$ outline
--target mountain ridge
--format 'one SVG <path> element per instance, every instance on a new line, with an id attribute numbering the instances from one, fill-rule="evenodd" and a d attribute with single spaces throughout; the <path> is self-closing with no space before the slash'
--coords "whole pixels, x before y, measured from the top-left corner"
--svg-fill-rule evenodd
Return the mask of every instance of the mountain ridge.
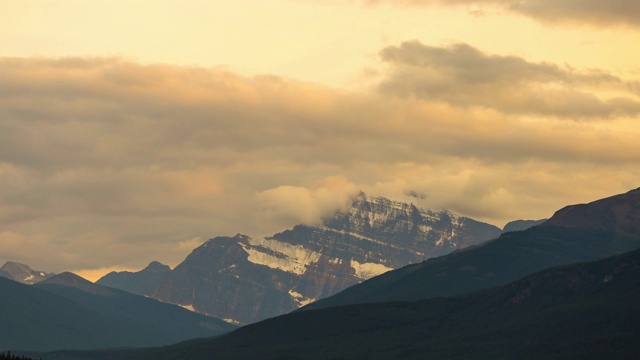
<path id="1" fill-rule="evenodd" d="M 549 268 L 502 286 L 460 295 L 408 302 L 393 302 L 360 304 L 291 313 L 246 326 L 218 338 L 194 340 L 162 348 L 100 352 L 64 352 L 41 354 L 44 360 L 92 360 L 165 359 L 186 358 L 197 360 L 215 357 L 241 360 L 258 358 L 267 360 L 286 359 L 310 360 L 329 359 L 424 359 L 425 353 L 432 359 L 470 358 L 479 359 L 512 358 L 524 359 L 609 358 L 634 358 L 640 350 L 640 344 L 637 340 L 640 330 L 636 320 L 640 318 L 640 249 L 595 261 Z"/>
<path id="2" fill-rule="evenodd" d="M 105 275 L 96 281 L 97 284 L 103 285 L 123 290 L 140 295 L 149 295 L 164 279 L 171 270 L 169 266 L 162 264 L 157 261 L 152 261 L 143 269 L 137 272 L 124 271 L 120 272 L 111 272 Z"/>
<path id="3" fill-rule="evenodd" d="M 520 232 L 507 232 L 496 239 L 479 246 L 397 269 L 349 288 L 337 294 L 303 307 L 309 309 L 356 303 L 423 299 L 441 296 L 449 296 L 501 285 L 544 268 L 578 262 L 593 260 L 640 248 L 640 235 L 627 236 L 618 229 L 633 227 L 640 214 L 640 191 L 636 190 L 583 205 L 577 206 L 578 212 L 571 206 L 559 210 L 553 217 L 542 224 Z M 620 209 L 621 205 L 627 212 L 618 211 L 614 221 L 608 220 L 609 228 L 603 227 L 602 222 L 597 227 L 591 226 L 588 220 L 570 220 L 567 214 L 578 216 L 594 212 L 611 213 L 613 208 Z M 577 224 L 587 223 L 587 227 L 571 226 L 559 226 L 564 223 Z"/>
<path id="4" fill-rule="evenodd" d="M 499 228 L 445 211 L 421 210 L 412 204 L 397 202 L 381 197 L 369 197 L 362 192 L 354 198 L 350 208 L 324 220 L 322 226 L 298 225 L 269 237 L 255 238 L 239 234 L 232 237 L 221 236 L 210 239 L 197 248 L 162 281 L 149 295 L 160 300 L 193 308 L 197 311 L 219 317 L 235 323 L 246 324 L 285 313 L 392 269 L 479 243 L 497 236 L 502 232 Z"/>
<path id="5" fill-rule="evenodd" d="M 26 284 L 33 284 L 46 279 L 56 274 L 31 269 L 28 265 L 16 262 L 11 261 L 7 261 L 0 269 L 0 276 Z"/>
<path id="6" fill-rule="evenodd" d="M 217 335 L 231 330 L 236 327 L 219 320 L 195 313 L 171 304 L 166 304 L 150 298 L 95 284 L 73 273 L 64 272 L 37 284 L 29 285 L 4 278 L 0 279 L 0 309 L 10 310 L 0 312 L 0 350 L 34 350 L 81 349 L 117 347 L 142 347 L 167 345 L 188 339 Z"/>
<path id="7" fill-rule="evenodd" d="M 640 187 L 626 193 L 612 196 L 591 202 L 587 204 L 580 204 L 567 206 L 559 210 L 548 220 L 542 225 L 551 226 L 575 227 L 587 229 L 611 231 L 619 236 L 640 239 Z"/>

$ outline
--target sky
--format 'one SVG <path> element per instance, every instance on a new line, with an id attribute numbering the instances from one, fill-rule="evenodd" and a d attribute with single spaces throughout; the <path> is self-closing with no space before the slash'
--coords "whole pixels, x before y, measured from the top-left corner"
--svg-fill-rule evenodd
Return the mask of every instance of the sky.
<path id="1" fill-rule="evenodd" d="M 0 262 L 17 261 L 48 272 L 73 271 L 92 280 L 111 270 L 139 270 L 154 259 L 174 267 L 206 239 L 240 233 L 254 237 L 269 236 L 300 223 L 314 225 L 349 205 L 351 197 L 360 191 L 432 209 L 445 209 L 502 227 L 509 220 L 546 218 L 565 205 L 588 202 L 640 187 L 640 24 L 640 2 L 621 0 L 361 0 L 236 0 L 232 1 L 170 0 L 0 0 Z"/>

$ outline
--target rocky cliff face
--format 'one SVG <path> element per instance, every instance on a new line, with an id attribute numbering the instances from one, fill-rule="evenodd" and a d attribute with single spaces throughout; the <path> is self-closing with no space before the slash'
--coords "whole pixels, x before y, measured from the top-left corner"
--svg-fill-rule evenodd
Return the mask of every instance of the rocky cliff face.
<path id="1" fill-rule="evenodd" d="M 256 239 L 241 235 L 211 239 L 191 253 L 184 262 L 177 266 L 153 292 L 152 296 L 163 301 L 176 303 L 203 313 L 219 317 L 234 323 L 246 324 L 288 312 L 318 299 L 328 296 L 381 273 L 429 258 L 446 254 L 455 250 L 500 236 L 500 228 L 455 215 L 447 210 L 437 212 L 418 208 L 411 204 L 396 202 L 380 197 L 369 198 L 361 192 L 354 200 L 350 209 L 324 221 L 323 226 L 316 227 L 300 225 L 268 238 Z"/>
<path id="2" fill-rule="evenodd" d="M 28 265 L 15 262 L 6 262 L 0 269 L 0 276 L 29 285 L 45 280 L 54 275 L 56 275 L 52 273 L 46 273 L 42 271 L 32 270 Z"/>

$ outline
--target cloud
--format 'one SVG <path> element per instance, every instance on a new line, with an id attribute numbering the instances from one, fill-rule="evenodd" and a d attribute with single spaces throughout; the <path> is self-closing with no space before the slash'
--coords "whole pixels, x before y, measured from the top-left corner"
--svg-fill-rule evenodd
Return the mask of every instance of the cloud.
<path id="1" fill-rule="evenodd" d="M 257 196 L 258 203 L 262 206 L 261 217 L 262 221 L 279 224 L 284 229 L 298 224 L 315 225 L 320 225 L 324 218 L 332 216 L 336 211 L 347 209 L 359 189 L 356 185 L 349 183 L 348 179 L 341 176 L 334 176 L 323 179 L 313 190 L 305 187 L 283 185 L 260 192 Z"/>
<path id="2" fill-rule="evenodd" d="M 543 21 L 562 21 L 567 19 L 577 22 L 584 22 L 603 25 L 609 25 L 619 23 L 631 26 L 638 26 L 637 20 L 640 15 L 640 4 L 634 1 L 618 0 L 601 1 L 595 0 L 569 0 L 563 1 L 541 0 L 513 1 L 509 9 Z"/>
<path id="3" fill-rule="evenodd" d="M 541 115 L 580 119 L 634 116 L 640 113 L 640 102 L 634 89 L 638 85 L 602 71 L 582 71 L 550 63 L 533 63 L 517 56 L 488 55 L 469 45 L 460 43 L 445 47 L 427 46 L 415 40 L 383 49 L 380 53 L 382 60 L 391 66 L 390 74 L 380 85 L 381 92 L 403 96 L 409 95 L 432 101 L 443 101 L 456 106 L 471 106 L 487 108 L 509 114 Z M 605 89 L 620 95 L 602 94 Z"/>
<path id="4" fill-rule="evenodd" d="M 609 87 L 631 99 L 626 81 L 602 72 L 584 72 L 513 57 L 490 56 L 467 46 L 437 49 L 414 43 L 384 50 L 391 72 L 380 92 L 352 93 L 276 76 L 245 77 L 221 69 L 164 65 L 144 65 L 118 58 L 0 58 L 0 209 L 0 262 L 14 259 L 45 271 L 84 270 L 115 268 L 140 269 L 154 259 L 175 267 L 196 245 L 218 235 L 271 235 L 297 223 L 317 224 L 320 219 L 347 205 L 352 194 L 359 191 L 410 201 L 435 209 L 443 207 L 499 225 L 511 219 L 542 217 L 567 204 L 587 201 L 636 187 L 640 172 L 639 130 L 636 123 L 622 116 L 628 104 L 606 105 L 618 109 L 609 113 L 607 121 L 598 121 L 586 109 L 581 116 L 591 116 L 593 121 L 563 121 L 569 116 L 553 106 L 541 116 L 503 95 L 494 100 L 473 94 L 478 87 L 492 88 L 498 95 L 514 81 L 526 87 L 535 82 L 542 83 L 539 96 L 546 99 L 549 82 L 558 82 L 562 91 L 574 86 L 589 95 L 592 88 Z M 431 96 L 400 97 L 404 90 L 397 76 L 401 71 L 414 71 L 417 78 L 431 67 L 450 73 L 451 80 L 440 83 L 446 91 L 426 90 Z M 407 79 L 406 90 L 417 91 L 424 82 Z"/>
<path id="5" fill-rule="evenodd" d="M 368 3 L 388 2 L 406 5 L 430 5 L 453 6 L 487 6 L 496 7 L 524 15 L 543 22 L 570 22 L 580 24 L 586 23 L 601 26 L 623 25 L 635 27 L 639 25 L 637 20 L 640 16 L 640 5 L 637 1 L 619 0 L 610 0 L 606 1 L 594 0 L 565 0 L 561 1 L 551 0 L 369 0 Z M 478 12 L 478 8 L 471 11 Z"/>

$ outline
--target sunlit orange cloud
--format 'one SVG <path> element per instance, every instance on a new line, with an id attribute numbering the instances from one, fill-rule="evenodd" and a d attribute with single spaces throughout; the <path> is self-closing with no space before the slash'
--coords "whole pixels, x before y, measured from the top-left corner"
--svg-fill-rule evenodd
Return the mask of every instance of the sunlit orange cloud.
<path id="1" fill-rule="evenodd" d="M 317 224 L 322 217 L 349 204 L 349 197 L 361 190 L 434 208 L 445 208 L 499 225 L 513 219 L 545 217 L 566 204 L 588 201 L 638 187 L 640 164 L 639 129 L 628 113 L 614 111 L 606 117 L 573 118 L 558 111 L 544 113 L 525 111 L 527 106 L 505 108 L 508 98 L 492 100 L 468 90 L 466 103 L 447 93 L 407 96 L 395 86 L 407 62 L 388 62 L 379 85 L 367 92 L 350 92 L 277 76 L 245 76 L 217 68 L 168 65 L 146 65 L 118 58 L 39 58 L 0 58 L 0 187 L 0 219 L 7 242 L 0 242 L 2 260 L 23 261 L 38 268 L 56 272 L 75 269 L 91 280 L 112 268 L 140 270 L 154 259 L 174 267 L 199 243 L 214 236 L 244 233 L 253 236 L 270 235 L 299 223 Z M 451 89 L 465 89 L 464 79 L 452 75 L 445 84 Z M 491 62 L 502 57 L 477 49 L 475 60 Z M 538 63 L 521 58 L 508 58 L 526 68 L 541 69 Z M 637 95 L 621 86 L 629 81 L 621 77 L 614 85 L 631 100 Z M 460 54 L 448 46 L 429 49 L 459 59 Z M 469 61 L 467 66 L 447 67 L 446 71 L 472 71 L 477 62 Z M 581 86 L 582 93 L 601 97 L 597 86 Z M 505 72 L 503 81 L 523 79 L 520 71 Z M 587 72 L 580 69 L 556 73 L 566 77 Z M 499 90 L 499 84 L 486 80 L 485 86 Z M 422 85 L 414 77 L 406 86 Z M 531 101 L 530 93 L 523 94 L 523 102 Z M 598 79 L 611 79 L 604 70 Z M 425 66 L 412 68 L 420 75 Z"/>

